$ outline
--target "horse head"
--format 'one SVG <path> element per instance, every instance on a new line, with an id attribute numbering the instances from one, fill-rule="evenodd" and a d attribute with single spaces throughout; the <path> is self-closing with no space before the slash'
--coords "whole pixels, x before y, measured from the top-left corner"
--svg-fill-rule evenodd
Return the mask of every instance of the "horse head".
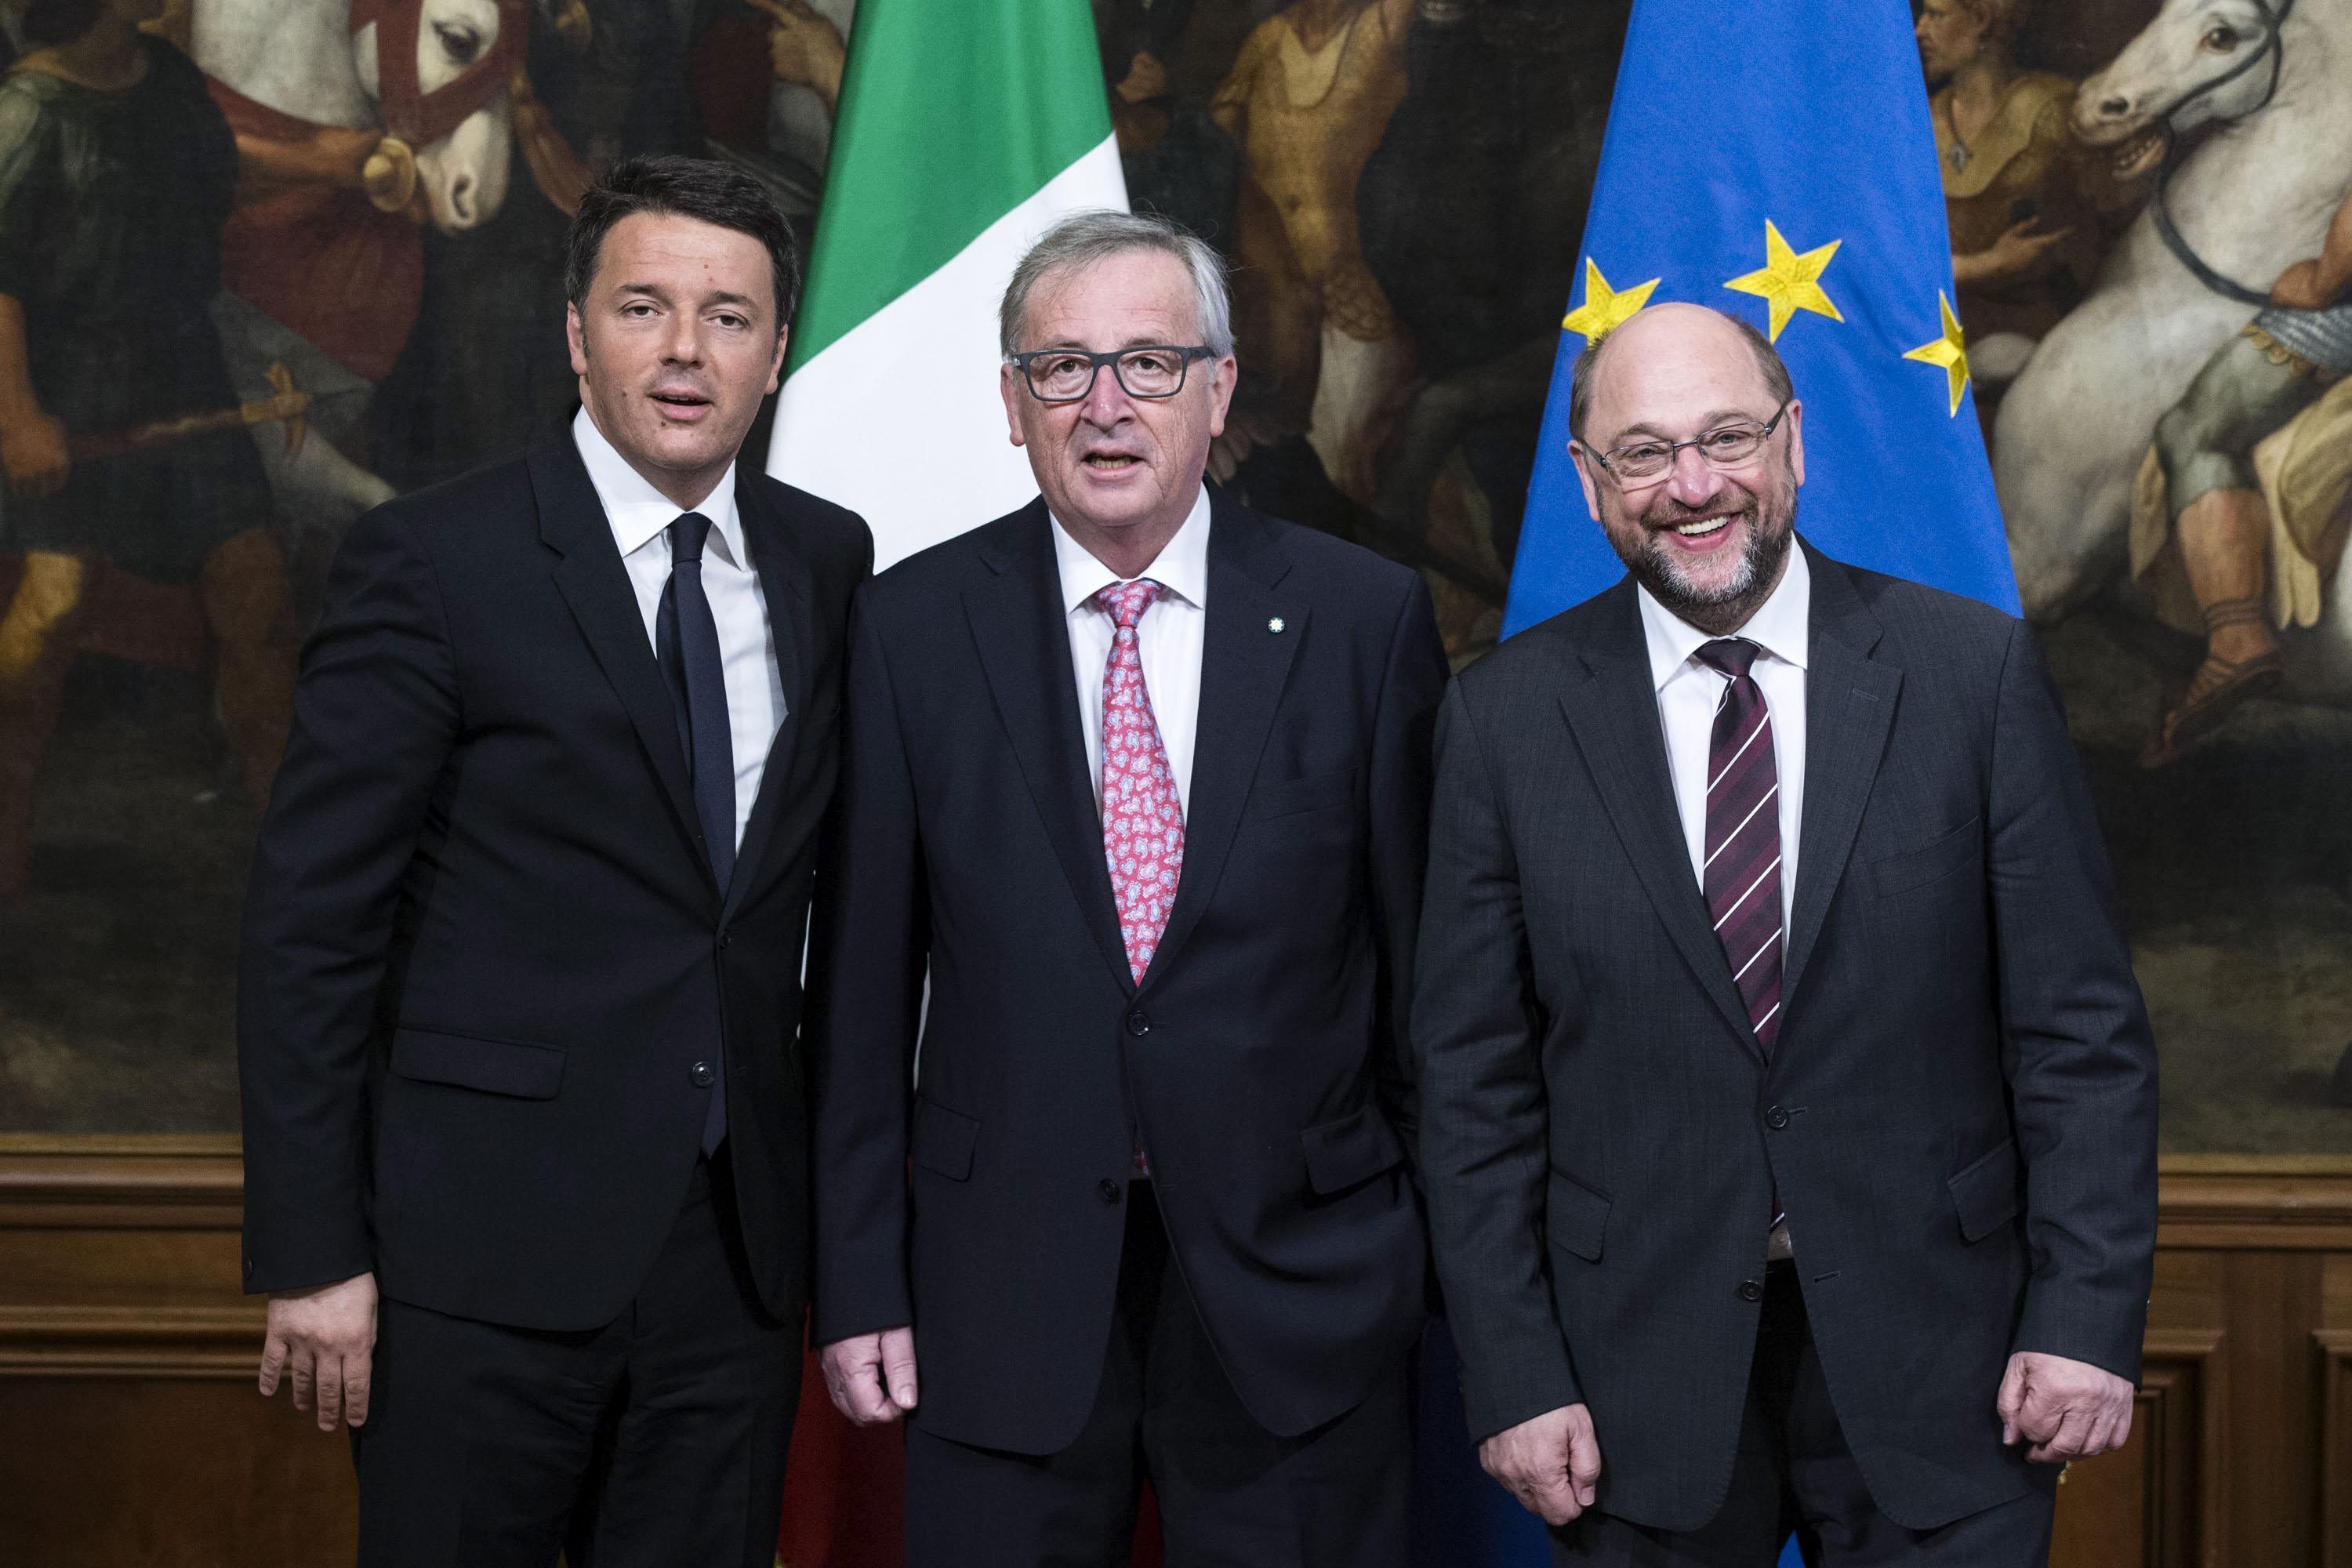
<path id="1" fill-rule="evenodd" d="M 499 209 L 506 195 L 514 132 L 509 81 L 523 63 L 528 37 L 529 0 L 353 0 L 350 16 L 355 63 L 362 87 L 378 101 L 386 133 L 414 152 L 417 182 L 436 226 L 446 233 L 460 232 L 484 222 Z"/>
<path id="2" fill-rule="evenodd" d="M 2128 180 L 2155 169 L 2179 137 L 2207 122 L 2238 121 L 2261 111 L 2276 94 L 2289 46 L 2285 34 L 2297 0 L 2166 0 L 2157 15 L 2105 68 L 2084 81 L 2076 95 L 2073 126 L 2078 137 L 2091 146 L 2113 149 L 2116 174 Z"/>

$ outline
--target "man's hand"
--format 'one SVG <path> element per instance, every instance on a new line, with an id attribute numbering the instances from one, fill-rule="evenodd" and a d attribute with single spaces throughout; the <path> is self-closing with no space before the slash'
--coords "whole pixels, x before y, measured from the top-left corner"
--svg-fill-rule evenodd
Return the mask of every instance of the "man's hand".
<path id="1" fill-rule="evenodd" d="M 915 1408 L 918 1399 L 915 1349 L 911 1328 L 897 1327 L 838 1341 L 822 1347 L 821 1365 L 833 1405 L 856 1426 L 866 1426 L 892 1423 Z"/>
<path id="2" fill-rule="evenodd" d="M 2041 1352 L 2021 1352 L 2011 1355 L 1996 1403 L 2003 1424 L 2003 1443 L 2031 1442 L 2026 1458 L 2036 1462 L 2063 1463 L 2091 1458 L 2121 1447 L 2130 1435 L 2135 1391 L 2126 1380 L 2089 1363 Z"/>
<path id="3" fill-rule="evenodd" d="M 1578 1404 L 1544 1414 L 1486 1438 L 1478 1449 L 1481 1467 L 1529 1510 L 1555 1527 L 1570 1523 L 1593 1503 L 1602 1467 L 1601 1451 L 1587 1405 Z"/>
<path id="4" fill-rule="evenodd" d="M 29 500 L 52 494 L 62 489 L 71 469 L 67 430 L 62 423 L 36 407 L 18 422 L 0 427 L 0 459 L 10 485 L 20 497 Z"/>
<path id="5" fill-rule="evenodd" d="M 377 1289 L 372 1271 L 335 1284 L 273 1294 L 268 1299 L 265 1345 L 257 1385 L 264 1398 L 275 1395 L 282 1373 L 290 1374 L 293 1405 L 299 1410 L 315 1410 L 320 1429 L 331 1432 L 341 1420 L 357 1428 L 366 1421 L 372 1384 L 372 1355 L 376 1334 Z"/>

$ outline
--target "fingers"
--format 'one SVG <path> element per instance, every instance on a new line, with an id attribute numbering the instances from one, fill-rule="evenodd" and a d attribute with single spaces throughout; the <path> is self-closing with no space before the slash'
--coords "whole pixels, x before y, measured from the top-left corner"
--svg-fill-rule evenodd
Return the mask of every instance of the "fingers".
<path id="1" fill-rule="evenodd" d="M 372 1353 L 364 1350 L 353 1355 L 347 1355 L 343 1361 L 343 1394 L 345 1419 L 350 1426 L 356 1428 L 363 1426 L 368 1416 L 372 1386 Z"/>
<path id="2" fill-rule="evenodd" d="M 319 1357 L 315 1386 L 317 1424 L 321 1431 L 332 1432 L 341 1422 L 343 1411 L 341 1359 L 329 1352 Z"/>
<path id="3" fill-rule="evenodd" d="M 1996 1407 L 2003 1424 L 2003 1446 L 2013 1445 L 2019 1438 L 2017 1421 L 2023 1404 L 2027 1386 L 2023 1358 L 2013 1354 L 2010 1360 L 1997 1396 Z"/>
<path id="4" fill-rule="evenodd" d="M 316 1351 L 308 1342 L 298 1342 L 291 1347 L 290 1363 L 293 1404 L 298 1410 L 308 1411 L 312 1408 L 313 1387 L 316 1366 Z"/>
<path id="5" fill-rule="evenodd" d="M 266 1336 L 258 1371 L 257 1385 L 260 1395 L 265 1398 L 275 1396 L 290 1348 L 285 1339 L 276 1332 L 268 1332 Z"/>
<path id="6" fill-rule="evenodd" d="M 880 1343 L 880 1357 L 883 1378 L 892 1402 L 902 1410 L 912 1410 L 918 1403 L 918 1380 L 913 1336 L 908 1329 L 894 1329 L 883 1331 Z"/>
<path id="7" fill-rule="evenodd" d="M 1590 1423 L 1586 1421 L 1571 1429 L 1568 1463 L 1568 1477 L 1575 1501 L 1581 1507 L 1589 1507 L 1594 1502 L 1602 1468 L 1601 1450 Z"/>
<path id="8" fill-rule="evenodd" d="M 2032 1461 L 2064 1463 L 2084 1457 L 2085 1439 L 2090 1436 L 2091 1418 L 2080 1410 L 2069 1409 L 2061 1414 L 2056 1428 L 2049 1436 L 2028 1450 L 2027 1458 Z"/>
<path id="9" fill-rule="evenodd" d="M 881 1333 L 856 1336 L 826 1347 L 823 1355 L 828 1388 L 836 1408 L 854 1424 L 864 1427 L 895 1421 L 900 1413 L 883 1380 Z M 908 1371 L 911 1378 L 911 1352 Z"/>

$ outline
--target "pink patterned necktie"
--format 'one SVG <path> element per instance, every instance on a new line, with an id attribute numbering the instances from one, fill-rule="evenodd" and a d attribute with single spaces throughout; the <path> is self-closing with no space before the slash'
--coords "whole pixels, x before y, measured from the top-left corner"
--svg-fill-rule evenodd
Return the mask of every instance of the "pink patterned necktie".
<path id="1" fill-rule="evenodd" d="M 1102 681 L 1100 798 L 1105 853 L 1131 976 L 1139 983 L 1151 963 L 1175 896 L 1182 862 L 1184 830 L 1181 805 L 1143 676 L 1137 625 L 1163 586 L 1150 578 L 1106 586 L 1089 601 L 1112 617 L 1116 627 Z"/>

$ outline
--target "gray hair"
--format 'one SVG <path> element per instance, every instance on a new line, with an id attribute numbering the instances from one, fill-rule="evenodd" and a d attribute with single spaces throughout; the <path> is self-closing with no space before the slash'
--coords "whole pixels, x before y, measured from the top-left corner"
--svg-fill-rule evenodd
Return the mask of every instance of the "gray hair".
<path id="1" fill-rule="evenodd" d="M 1746 320 L 1708 306 L 1700 306 L 1723 321 L 1741 338 L 1750 351 L 1771 399 L 1777 404 L 1786 404 L 1793 395 L 1793 384 L 1788 370 L 1769 338 Z M 1569 408 L 1569 427 L 1571 437 L 1582 440 L 1594 386 L 1617 330 L 1613 330 L 1596 343 L 1590 343 L 1574 363 Z"/>
<path id="2" fill-rule="evenodd" d="M 1220 359 L 1234 353 L 1226 263 L 1210 245 L 1180 225 L 1160 215 L 1102 210 L 1078 212 L 1058 221 L 1034 242 L 1013 270 L 1000 307 L 1000 350 L 1007 356 L 1016 353 L 1029 298 L 1045 274 L 1063 268 L 1082 269 L 1129 250 L 1149 250 L 1172 256 L 1183 263 L 1193 284 L 1201 341 Z"/>

